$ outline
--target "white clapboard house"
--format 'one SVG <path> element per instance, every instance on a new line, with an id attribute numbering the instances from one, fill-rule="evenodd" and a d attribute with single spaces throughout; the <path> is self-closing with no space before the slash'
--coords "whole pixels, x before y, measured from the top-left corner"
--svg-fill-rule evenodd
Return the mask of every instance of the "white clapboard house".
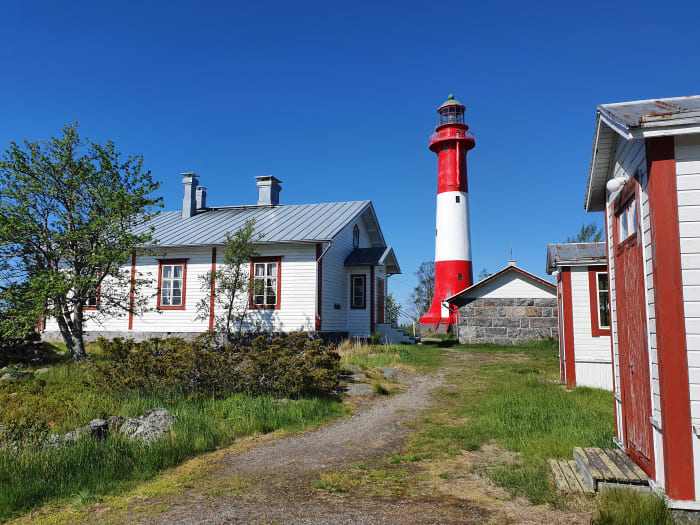
<path id="1" fill-rule="evenodd" d="M 672 509 L 700 510 L 700 95 L 599 105 L 584 206 L 588 212 L 603 212 L 605 217 L 611 305 L 611 328 L 614 373 L 613 380 L 618 444 L 649 476 L 654 487 L 664 492 Z"/>
<path id="2" fill-rule="evenodd" d="M 305 331 L 336 338 L 349 337 L 365 337 L 375 332 L 383 333 L 385 341 L 398 342 L 406 340 L 404 334 L 386 321 L 387 280 L 390 276 L 401 272 L 392 248 L 387 246 L 371 201 L 364 201 L 298 205 L 279 205 L 280 181 L 271 176 L 256 176 L 259 200 L 256 205 L 207 207 L 206 188 L 201 187 L 195 174 L 183 174 L 184 194 L 182 210 L 161 213 L 148 222 L 154 229 L 158 255 L 136 256 L 133 261 L 133 272 L 152 283 L 142 292 L 151 298 L 150 310 L 140 315 L 126 313 L 97 322 L 95 312 L 87 312 L 86 335 L 88 340 L 101 336 L 143 338 L 168 335 L 190 337 L 214 327 L 215 306 L 208 318 L 197 319 L 197 303 L 211 296 L 211 290 L 203 287 L 201 277 L 222 263 L 225 233 L 237 231 L 249 219 L 254 219 L 258 256 L 250 261 L 251 290 L 260 290 L 243 299 L 249 303 L 244 328 L 259 327 L 277 333 Z M 44 330 L 44 339 L 60 338 L 55 321 L 48 320 Z"/>
<path id="3" fill-rule="evenodd" d="M 548 244 L 546 273 L 555 275 L 557 280 L 557 294 L 559 317 L 559 339 L 560 377 L 569 390 L 579 385 L 612 390 L 612 365 L 610 332 L 609 293 L 606 250 L 605 242 L 598 243 L 576 243 Z"/>

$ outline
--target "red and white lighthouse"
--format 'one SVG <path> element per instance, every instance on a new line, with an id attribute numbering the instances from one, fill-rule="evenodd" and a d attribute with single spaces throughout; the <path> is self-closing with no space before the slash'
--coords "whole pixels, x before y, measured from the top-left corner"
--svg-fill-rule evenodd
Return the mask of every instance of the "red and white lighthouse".
<path id="1" fill-rule="evenodd" d="M 433 300 L 429 310 L 419 321 L 428 330 L 437 331 L 443 323 L 446 331 L 456 320 L 455 314 L 443 303 L 444 299 L 472 285 L 473 281 L 470 241 L 466 153 L 475 146 L 474 137 L 464 121 L 465 107 L 455 99 L 453 95 L 449 95 L 448 100 L 438 108 L 439 123 L 430 139 L 429 149 L 438 155 L 438 173 L 435 262 L 435 287 Z"/>

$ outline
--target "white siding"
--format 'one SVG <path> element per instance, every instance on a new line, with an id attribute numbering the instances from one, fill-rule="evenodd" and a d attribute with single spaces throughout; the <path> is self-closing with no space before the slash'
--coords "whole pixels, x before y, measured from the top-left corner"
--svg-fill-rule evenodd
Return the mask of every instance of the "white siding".
<path id="1" fill-rule="evenodd" d="M 550 287 L 532 280 L 516 272 L 510 271 L 477 288 L 471 293 L 465 293 L 464 298 L 556 298 L 556 289 Z"/>
<path id="2" fill-rule="evenodd" d="M 369 335 L 370 321 L 370 298 L 371 294 L 370 271 L 370 267 L 364 266 L 349 266 L 345 278 L 345 285 L 346 295 L 344 303 L 344 308 L 347 313 L 347 329 L 350 337 L 365 337 Z M 365 291 L 366 295 L 365 308 L 359 309 L 350 309 L 351 291 L 350 283 L 351 275 L 365 275 L 365 282 L 366 286 Z"/>
<path id="3" fill-rule="evenodd" d="M 169 249 L 155 256 L 137 257 L 136 268 L 139 278 L 150 280 L 150 284 L 141 289 L 143 296 L 149 297 L 149 311 L 133 317 L 133 332 L 156 332 L 187 333 L 207 331 L 209 319 L 197 319 L 197 304 L 203 297 L 209 297 L 209 290 L 202 287 L 202 277 L 211 270 L 211 247 Z M 281 245 L 258 247 L 259 256 L 281 256 L 280 287 L 280 308 L 276 310 L 250 310 L 245 320 L 249 324 L 259 324 L 270 330 L 288 332 L 302 330 L 314 330 L 316 298 L 316 266 L 314 245 Z M 187 259 L 187 270 L 185 288 L 185 310 L 157 310 L 158 259 Z M 85 331 L 109 331 L 126 332 L 128 328 L 128 315 L 107 318 L 99 323 L 94 320 L 87 320 Z M 58 330 L 55 320 L 47 322 L 47 331 Z M 221 263 L 223 258 L 221 247 L 217 251 L 217 263 Z"/>
<path id="4" fill-rule="evenodd" d="M 694 425 L 700 425 L 700 191 L 700 134 L 675 137 L 675 152 L 676 164 L 681 264 L 687 349 L 688 353 L 689 379 L 691 410 L 691 417 Z"/>
<path id="5" fill-rule="evenodd" d="M 588 386 L 612 390 L 612 372 L 610 336 L 599 336 L 595 338 L 592 334 L 588 267 L 571 267 L 571 282 L 574 346 L 576 366 L 576 386 Z"/>

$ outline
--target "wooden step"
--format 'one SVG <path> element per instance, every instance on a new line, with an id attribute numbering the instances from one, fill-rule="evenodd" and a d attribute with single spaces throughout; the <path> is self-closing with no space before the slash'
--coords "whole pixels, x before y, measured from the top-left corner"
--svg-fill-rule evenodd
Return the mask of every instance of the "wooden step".
<path id="1" fill-rule="evenodd" d="M 641 486 L 648 485 L 648 476 L 619 449 L 607 449 L 574 447 L 573 452 L 575 461 L 588 487 L 596 491 L 599 489 L 599 484 L 612 485 L 636 485 Z"/>
<path id="2" fill-rule="evenodd" d="M 549 459 L 548 462 L 553 475 L 556 486 L 561 491 L 567 493 L 575 492 L 593 494 L 594 490 L 590 488 L 579 470 L 576 462 L 572 460 L 553 459 Z"/>

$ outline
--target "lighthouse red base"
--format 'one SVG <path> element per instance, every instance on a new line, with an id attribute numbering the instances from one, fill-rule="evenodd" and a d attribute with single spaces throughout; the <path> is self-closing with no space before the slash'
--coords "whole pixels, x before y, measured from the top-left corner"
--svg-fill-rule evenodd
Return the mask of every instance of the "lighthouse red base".
<path id="1" fill-rule="evenodd" d="M 435 288 L 433 301 L 428 311 L 420 320 L 422 331 L 431 331 L 435 332 L 442 331 L 449 331 L 451 326 L 457 323 L 456 313 L 441 305 L 444 299 L 469 287 L 473 284 L 472 261 L 457 260 L 455 261 L 436 261 L 435 266 Z"/>

